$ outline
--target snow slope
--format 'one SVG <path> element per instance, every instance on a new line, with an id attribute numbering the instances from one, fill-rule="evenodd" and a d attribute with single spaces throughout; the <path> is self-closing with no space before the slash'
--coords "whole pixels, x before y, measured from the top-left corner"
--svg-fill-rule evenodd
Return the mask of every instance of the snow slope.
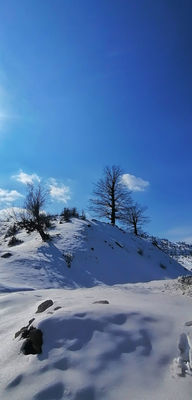
<path id="1" fill-rule="evenodd" d="M 9 238 L 4 238 L 10 222 L 1 222 L 0 249 L 0 315 L 1 319 L 0 332 L 0 400 L 129 400 L 191 400 L 192 368 L 192 338 L 191 291 L 182 281 L 166 278 L 176 278 L 187 273 L 179 264 L 149 242 L 130 235 L 115 227 L 95 221 L 83 221 L 74 219 L 71 223 L 61 224 L 55 220 L 55 227 L 50 231 L 52 238 L 51 242 L 43 243 L 37 233 L 28 235 L 21 230 L 16 237 L 23 242 L 15 247 L 8 247 Z M 42 353 L 38 355 L 25 355 L 20 351 L 23 341 L 19 337 L 15 338 L 15 333 L 28 323 L 34 317 L 33 326 L 40 329 L 43 335 Z M 37 307 L 46 299 L 52 299 L 53 305 L 42 313 L 36 314 Z"/>
<path id="2" fill-rule="evenodd" d="M 191 244 L 184 242 L 172 242 L 167 239 L 161 239 L 157 237 L 146 235 L 145 236 L 148 241 L 152 242 L 152 243 L 156 242 L 157 246 L 171 257 L 190 271 L 192 270 L 192 244 Z"/>
<path id="3" fill-rule="evenodd" d="M 0 289 L 2 292 L 11 291 L 47 288 L 76 287 L 90 287 L 100 284 L 112 285 L 117 283 L 140 282 L 171 278 L 176 278 L 187 273 L 178 263 L 156 247 L 147 241 L 124 232 L 118 228 L 107 224 L 96 221 L 84 221 L 73 218 L 72 222 L 60 224 L 59 221 L 55 221 L 55 227 L 50 232 L 52 240 L 46 243 L 42 242 L 40 236 L 36 233 L 29 235 L 22 231 L 17 234 L 17 238 L 24 243 L 9 248 L 8 243 L 10 238 L 4 239 L 5 233 L 7 229 L 7 222 L 1 227 L 0 260 Z M 3 258 L 7 252 L 11 253 L 9 258 Z"/>

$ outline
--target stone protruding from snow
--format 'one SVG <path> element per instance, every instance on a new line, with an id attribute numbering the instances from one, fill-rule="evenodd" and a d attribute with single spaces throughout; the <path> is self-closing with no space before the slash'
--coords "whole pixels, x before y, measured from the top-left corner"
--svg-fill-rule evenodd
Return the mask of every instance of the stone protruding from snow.
<path id="1" fill-rule="evenodd" d="M 24 355 L 33 354 L 40 354 L 42 351 L 42 347 L 43 341 L 42 336 L 42 331 L 39 329 L 33 327 L 29 327 L 31 328 L 26 332 L 25 330 L 25 335 L 27 335 L 27 339 L 24 342 L 21 347 L 21 351 Z"/>
<path id="2" fill-rule="evenodd" d="M 12 256 L 12 253 L 8 252 L 7 252 L 3 254 L 2 253 L 1 258 L 8 258 Z"/>
<path id="3" fill-rule="evenodd" d="M 28 325 L 23 327 L 18 331 L 15 333 L 15 338 L 16 338 L 21 335 L 21 338 L 26 338 L 28 335 L 28 329 L 31 324 L 35 319 L 36 318 L 32 318 L 31 320 L 30 318 Z"/>
<path id="4" fill-rule="evenodd" d="M 20 335 L 21 337 L 22 338 L 28 337 L 25 335 L 27 335 L 28 329 L 27 328 L 29 327 L 22 327 L 20 330 L 15 333 L 15 338 L 19 337 Z"/>
<path id="5" fill-rule="evenodd" d="M 53 301 L 50 299 L 51 300 L 47 300 L 42 303 L 39 305 L 37 310 L 36 313 L 40 313 L 45 311 L 45 310 L 53 305 Z"/>
<path id="6" fill-rule="evenodd" d="M 93 304 L 109 304 L 109 301 L 107 300 L 101 300 L 97 301 L 94 301 Z"/>

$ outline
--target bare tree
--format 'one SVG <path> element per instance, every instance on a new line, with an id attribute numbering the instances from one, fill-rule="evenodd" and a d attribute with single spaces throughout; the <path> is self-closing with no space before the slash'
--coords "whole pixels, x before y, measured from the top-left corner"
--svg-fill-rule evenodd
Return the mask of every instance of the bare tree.
<path id="1" fill-rule="evenodd" d="M 148 207 L 143 207 L 141 206 L 137 203 L 135 203 L 135 204 L 129 207 L 128 206 L 124 215 L 123 220 L 126 225 L 130 226 L 135 235 L 138 236 L 139 232 L 143 231 L 142 230 L 143 225 L 148 222 L 149 222 L 149 217 L 145 216 L 144 214 L 147 208 Z"/>
<path id="2" fill-rule="evenodd" d="M 90 200 L 90 210 L 94 212 L 98 217 L 103 217 L 109 220 L 112 225 L 115 225 L 116 220 L 122 220 L 125 208 L 132 204 L 130 193 L 122 182 L 122 176 L 123 172 L 121 168 L 118 166 L 113 165 L 112 167 L 105 167 L 102 178 L 96 183 L 94 188 L 93 193 L 94 198 Z"/>
<path id="3" fill-rule="evenodd" d="M 39 184 L 36 188 L 34 185 L 28 185 L 28 190 L 24 206 L 26 213 L 21 214 L 21 220 L 19 223 L 20 227 L 25 228 L 28 233 L 37 230 L 41 237 L 43 241 L 49 240 L 50 236 L 45 232 L 46 228 L 50 226 L 50 217 L 46 215 L 43 211 L 43 207 L 47 200 L 49 192 L 45 189 Z"/>

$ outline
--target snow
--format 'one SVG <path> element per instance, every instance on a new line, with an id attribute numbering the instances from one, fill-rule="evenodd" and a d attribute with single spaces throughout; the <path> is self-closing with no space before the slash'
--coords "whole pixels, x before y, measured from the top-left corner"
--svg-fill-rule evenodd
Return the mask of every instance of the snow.
<path id="1" fill-rule="evenodd" d="M 145 235 L 145 237 L 148 241 L 153 242 L 155 241 L 158 247 L 182 265 L 188 270 L 191 271 L 192 269 L 192 244 L 187 243 L 183 242 L 172 242 L 166 239 L 160 239 L 160 238 L 147 235 Z"/>
<path id="2" fill-rule="evenodd" d="M 59 399 L 80 400 L 105 399 L 114 400 L 118 398 L 125 400 L 129 398 L 138 400 L 159 399 L 191 399 L 191 376 L 190 369 L 183 377 L 181 367 L 179 343 L 192 333 L 192 326 L 184 325 L 191 319 L 191 299 L 186 297 L 157 293 L 145 288 L 145 284 L 137 284 L 137 289 L 133 284 L 108 287 L 98 286 L 90 289 L 84 288 L 72 290 L 60 289 L 38 290 L 30 292 L 22 292 L 3 295 L 0 298 L 1 319 L 3 323 L 1 327 L 1 399 L 30 400 Z M 37 356 L 31 355 L 25 356 L 19 352 L 22 342 L 14 338 L 15 332 L 27 324 L 31 317 L 35 317 L 34 326 L 39 327 L 43 333 L 43 353 Z M 34 314 L 41 302 L 49 298 L 55 303 L 42 314 Z M 109 304 L 93 304 L 96 300 L 108 299 Z M 188 341 L 184 345 L 184 351 L 189 352 Z M 54 310 L 59 305 L 60 309 Z"/>
<path id="3" fill-rule="evenodd" d="M 91 287 L 97 284 L 102 284 L 111 285 L 119 283 L 136 282 L 143 282 L 160 279 L 176 278 L 180 275 L 186 275 L 187 273 L 182 266 L 152 244 L 147 241 L 124 232 L 116 227 L 96 221 L 82 221 L 74 218 L 71 223 L 60 224 L 57 220 L 55 223 L 55 228 L 50 232 L 52 236 L 52 241 L 43 244 L 40 237 L 37 232 L 29 235 L 22 231 L 17 234 L 17 238 L 24 242 L 16 246 L 8 247 L 9 238 L 4 239 L 7 225 L 2 230 L 3 234 L 1 238 L 0 257 L 0 278 L 1 286 L 8 288 L 11 280 L 16 291 L 16 287 L 30 289 L 72 287 L 70 288 L 83 287 Z M 12 255 L 8 258 L 1 258 L 7 251 Z"/>
<path id="4" fill-rule="evenodd" d="M 1 340 L 0 353 L 0 399 L 29 400 L 154 400 L 191 400 L 192 368 L 192 334 L 191 289 L 177 277 L 188 273 L 180 265 L 148 241 L 130 235 L 115 227 L 96 221 L 74 220 L 70 223 L 61 224 L 55 220 L 55 228 L 50 231 L 53 240 L 44 244 L 36 233 L 28 235 L 21 230 L 16 237 L 24 242 L 14 247 L 8 247 L 9 238 L 4 238 L 8 223 L 1 224 L 0 248 L 0 313 L 1 319 L 0 336 Z M 33 327 L 41 329 L 43 336 L 42 354 L 36 355 L 25 355 L 20 351 L 23 341 L 19 337 L 15 338 L 15 334 L 33 318 Z M 41 303 L 49 299 L 53 299 L 53 305 L 43 312 L 36 314 L 36 310 Z M 1 258 L 7 251 L 12 255 L 7 258 Z"/>
<path id="5" fill-rule="evenodd" d="M 0 212 L 0 221 L 14 221 L 24 210 L 23 208 L 15 207 L 9 207 L 11 208 L 1 209 Z"/>

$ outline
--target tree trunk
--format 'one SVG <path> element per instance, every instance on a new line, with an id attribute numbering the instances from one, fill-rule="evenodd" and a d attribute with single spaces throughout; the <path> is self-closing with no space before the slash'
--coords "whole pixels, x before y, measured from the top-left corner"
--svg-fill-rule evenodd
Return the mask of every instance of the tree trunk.
<path id="1" fill-rule="evenodd" d="M 38 229 L 37 229 L 43 241 L 47 241 L 49 239 L 49 235 L 44 232 L 42 228 L 38 227 Z"/>
<path id="2" fill-rule="evenodd" d="M 138 224 L 134 223 L 134 233 L 137 237 L 138 236 L 137 225 Z"/>
<path id="3" fill-rule="evenodd" d="M 116 218 L 115 211 L 115 197 L 114 188 L 114 184 L 112 185 L 111 198 L 111 206 L 112 204 L 111 211 L 111 223 L 114 227 Z"/>

